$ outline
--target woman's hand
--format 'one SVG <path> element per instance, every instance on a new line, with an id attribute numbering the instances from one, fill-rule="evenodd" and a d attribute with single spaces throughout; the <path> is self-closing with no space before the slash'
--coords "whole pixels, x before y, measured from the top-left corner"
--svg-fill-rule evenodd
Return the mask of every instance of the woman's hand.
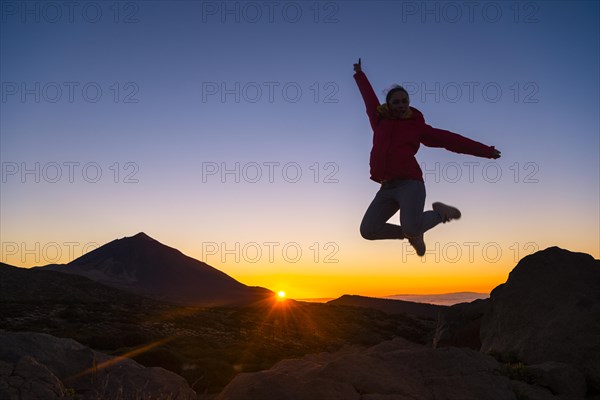
<path id="1" fill-rule="evenodd" d="M 361 58 L 359 58 L 358 63 L 355 63 L 354 66 L 354 71 L 356 72 L 360 72 L 362 71 L 361 66 Z"/>

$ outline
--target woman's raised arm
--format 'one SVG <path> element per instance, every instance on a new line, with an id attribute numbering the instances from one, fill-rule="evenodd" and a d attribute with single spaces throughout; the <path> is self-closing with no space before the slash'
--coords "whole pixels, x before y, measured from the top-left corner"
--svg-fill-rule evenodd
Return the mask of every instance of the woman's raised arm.
<path id="1" fill-rule="evenodd" d="M 377 108 L 380 104 L 372 87 L 366 76 L 362 70 L 360 57 L 358 63 L 354 63 L 354 72 L 355 70 L 354 78 L 357 83 L 359 89 L 366 107 L 366 111 L 373 129 L 379 123 L 379 118 Z"/>

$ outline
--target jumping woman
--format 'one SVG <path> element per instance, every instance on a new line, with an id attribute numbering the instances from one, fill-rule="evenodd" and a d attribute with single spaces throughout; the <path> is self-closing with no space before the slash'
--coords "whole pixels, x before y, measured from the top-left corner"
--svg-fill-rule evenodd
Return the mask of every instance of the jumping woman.
<path id="1" fill-rule="evenodd" d="M 457 208 L 438 202 L 432 204 L 433 210 L 423 212 L 426 194 L 422 172 L 415 158 L 420 144 L 430 147 L 441 147 L 454 152 L 495 159 L 499 158 L 501 153 L 492 146 L 488 146 L 449 131 L 434 128 L 425 123 L 422 113 L 415 108 L 409 106 L 409 95 L 403 87 L 397 85 L 387 92 L 385 104 L 381 105 L 361 66 L 361 58 L 354 66 L 354 77 L 366 106 L 366 110 L 373 132 L 373 145 L 370 155 L 370 179 L 382 185 L 367 210 L 361 223 L 360 230 L 362 237 L 369 240 L 394 239 L 408 239 L 418 255 L 423 256 L 426 250 L 423 233 L 441 223 L 460 218 L 461 214 Z M 400 226 L 386 222 L 400 209 Z"/>

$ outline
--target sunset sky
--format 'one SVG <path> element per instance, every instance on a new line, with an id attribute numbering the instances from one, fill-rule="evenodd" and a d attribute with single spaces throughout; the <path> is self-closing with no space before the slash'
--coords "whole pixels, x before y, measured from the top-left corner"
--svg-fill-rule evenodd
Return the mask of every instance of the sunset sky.
<path id="1" fill-rule="evenodd" d="M 346 293 L 379 296 L 406 293 L 488 292 L 504 281 L 520 257 L 554 245 L 600 258 L 599 2 L 589 1 L 467 2 L 377 1 L 270 1 L 262 2 L 164 1 L 26 2 L 1 0 L 0 52 L 1 262 L 25 267 L 70 261 L 103 244 L 141 231 L 248 284 L 284 291 L 292 298 L 336 297 Z M 367 241 L 360 236 L 359 224 L 379 185 L 368 179 L 372 133 L 352 71 L 358 57 L 381 101 L 391 84 L 403 84 L 429 124 L 499 148 L 503 158 L 490 160 L 422 146 L 417 156 L 425 173 L 427 191 L 426 210 L 436 200 L 459 207 L 464 217 L 425 233 L 428 253 L 420 259 L 406 241 Z"/>

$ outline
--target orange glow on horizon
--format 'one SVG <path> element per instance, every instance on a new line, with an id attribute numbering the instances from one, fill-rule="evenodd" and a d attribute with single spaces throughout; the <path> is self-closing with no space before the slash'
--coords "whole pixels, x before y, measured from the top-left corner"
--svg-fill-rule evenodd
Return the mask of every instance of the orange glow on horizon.
<path id="1" fill-rule="evenodd" d="M 275 253 L 271 261 L 269 252 L 264 252 L 261 262 L 254 263 L 242 254 L 236 259 L 236 254 L 207 255 L 198 252 L 198 245 L 153 235 L 156 240 L 165 245 L 178 249 L 188 256 L 203 262 L 248 286 L 259 286 L 274 291 L 271 301 L 282 303 L 287 299 L 332 299 L 347 294 L 371 297 L 383 297 L 401 294 L 430 295 L 463 292 L 489 293 L 499 285 L 505 283 L 511 271 L 523 257 L 551 246 L 557 245 L 570 251 L 587 253 L 599 259 L 597 244 L 592 243 L 598 234 L 590 231 L 589 242 L 574 243 L 578 238 L 569 238 L 572 242 L 557 242 L 550 236 L 544 236 L 543 232 L 532 237 L 541 238 L 536 242 L 532 242 L 529 236 L 517 237 L 501 240 L 495 236 L 506 238 L 507 234 L 501 226 L 498 232 L 489 233 L 482 231 L 478 242 L 473 242 L 473 238 L 460 230 L 451 230 L 442 227 L 428 236 L 428 251 L 423 258 L 418 257 L 406 242 L 383 241 L 372 243 L 361 239 L 354 242 L 353 236 L 340 238 L 336 253 L 317 252 L 311 241 L 299 242 L 298 246 L 304 250 L 303 257 L 297 263 L 284 258 L 281 253 Z M 19 267 L 29 267 L 42 265 L 68 263 L 82 255 L 125 235 L 111 233 L 104 236 L 90 236 L 76 245 L 74 240 L 66 236 L 44 240 L 40 237 L 14 237 L 3 243 L 0 261 Z M 324 255 L 332 255 L 334 263 Z M 267 239 L 248 239 L 260 242 Z M 283 297 L 278 291 L 285 292 Z M 218 241 L 227 239 L 212 239 Z"/>
<path id="2" fill-rule="evenodd" d="M 285 287 L 285 298 L 275 289 L 275 299 L 279 301 L 287 299 L 338 298 L 345 294 L 372 297 L 381 297 L 404 294 L 427 295 L 443 294 L 461 292 L 473 292 L 489 294 L 496 286 L 506 282 L 509 272 L 501 271 L 490 271 L 485 274 L 472 274 L 450 270 L 444 271 L 435 270 L 423 275 L 412 274 L 384 275 L 342 275 L 288 274 L 233 276 L 237 281 L 249 286 L 259 286 L 267 288 L 277 288 Z"/>

